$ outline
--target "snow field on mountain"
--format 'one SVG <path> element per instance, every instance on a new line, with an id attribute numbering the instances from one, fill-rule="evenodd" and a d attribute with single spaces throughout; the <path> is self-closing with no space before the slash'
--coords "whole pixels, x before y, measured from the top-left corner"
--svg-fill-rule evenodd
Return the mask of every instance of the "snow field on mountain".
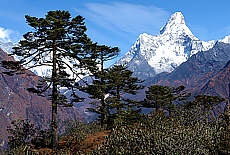
<path id="1" fill-rule="evenodd" d="M 158 74 L 162 72 L 171 72 L 178 66 L 182 63 L 186 61 L 190 57 L 200 51 L 205 51 L 213 47 L 215 43 L 214 40 L 206 42 L 198 39 L 194 36 L 190 30 L 186 25 L 184 18 L 181 12 L 175 12 L 170 18 L 163 28 L 160 29 L 160 34 L 155 36 L 149 35 L 145 33 L 141 34 L 140 35 L 137 40 L 131 48 L 120 60 L 115 63 L 116 65 L 120 64 L 125 65 L 132 66 L 132 72 L 144 72 L 137 69 L 144 68 L 139 66 L 140 62 L 146 61 L 150 67 L 151 67 L 155 70 L 155 74 Z"/>

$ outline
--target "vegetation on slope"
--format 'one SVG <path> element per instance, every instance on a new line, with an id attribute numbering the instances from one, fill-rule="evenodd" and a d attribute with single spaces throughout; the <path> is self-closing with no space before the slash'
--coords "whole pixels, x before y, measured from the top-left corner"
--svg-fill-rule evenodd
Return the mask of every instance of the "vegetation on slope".
<path id="1" fill-rule="evenodd" d="M 110 130 L 106 130 L 100 126 L 100 123 L 92 124 L 85 124 L 71 121 L 66 123 L 67 125 L 66 131 L 60 138 L 57 154 L 107 154 L 111 155 L 116 154 L 192 154 L 230 154 L 230 131 L 228 109 L 224 112 L 213 116 L 213 112 L 218 104 L 223 104 L 223 99 L 216 97 L 201 95 L 203 96 L 197 96 L 194 101 L 187 101 L 183 104 L 174 107 L 170 114 L 165 110 L 154 109 L 149 115 L 130 122 L 123 117 L 115 118 L 114 122 L 116 122 Z M 42 147 L 44 152 L 44 140 L 42 141 L 35 134 L 28 135 L 28 133 L 35 132 L 34 127 L 26 122 L 18 126 L 15 121 L 13 125 L 17 128 L 10 128 L 11 138 L 9 142 L 10 146 L 9 154 L 16 151 L 22 152 L 29 151 L 28 146 L 33 147 L 30 151 L 41 150 Z M 16 145 L 12 145 L 13 142 L 20 137 L 21 142 Z M 45 146 L 47 153 L 49 150 L 49 145 Z M 30 128 L 25 129 L 25 125 Z"/>
<path id="2" fill-rule="evenodd" d="M 69 22 L 70 16 L 69 12 L 51 11 L 46 17 L 46 19 L 27 16 L 27 21 L 29 25 L 36 28 L 37 32 L 32 37 L 30 32 L 24 36 L 26 40 L 20 42 L 21 46 L 13 49 L 15 49 L 14 54 L 39 62 L 43 52 L 47 52 L 46 48 L 41 50 L 38 54 L 39 58 L 33 57 L 30 52 L 32 48 L 40 49 L 41 44 L 37 44 L 38 34 L 42 35 L 41 43 L 46 43 L 51 53 L 55 53 L 49 63 L 53 64 L 52 75 L 49 79 L 43 79 L 52 84 L 52 92 L 51 97 L 53 113 L 54 118 L 52 119 L 51 130 L 44 130 L 36 127 L 27 120 L 12 121 L 12 126 L 8 128 L 9 135 L 8 150 L 2 154 L 98 154 L 102 155 L 129 154 L 206 154 L 230 154 L 230 119 L 229 108 L 224 99 L 215 96 L 201 95 L 195 96 L 193 101 L 188 100 L 189 94 L 184 91 L 185 87 L 151 86 L 146 91 L 146 98 L 142 101 L 135 101 L 125 95 L 129 94 L 136 95 L 137 91 L 142 88 L 138 79 L 132 76 L 132 72 L 128 70 L 126 66 L 114 66 L 108 69 L 103 69 L 103 62 L 118 55 L 119 49 L 105 46 L 99 46 L 91 41 L 85 34 L 86 28 L 83 21 L 84 20 L 80 15 L 73 19 L 72 24 L 61 18 L 65 17 Z M 65 122 L 66 132 L 58 137 L 57 132 L 57 107 L 67 102 L 66 97 L 58 92 L 58 88 L 62 87 L 66 87 L 73 91 L 79 85 L 74 79 L 69 79 L 70 75 L 65 71 L 66 67 L 74 69 L 63 61 L 62 56 L 78 60 L 81 66 L 80 67 L 86 68 L 93 74 L 94 78 L 93 83 L 83 83 L 87 86 L 81 89 L 88 93 L 93 98 L 99 100 L 97 106 L 89 110 L 100 115 L 100 120 L 94 124 L 87 124 L 71 121 Z M 17 62 L 11 61 L 3 61 L 5 66 L 9 69 L 16 69 L 23 71 L 22 65 L 27 61 L 22 61 Z M 27 89 L 31 92 L 40 94 L 45 86 L 44 92 L 48 89 L 46 82 L 44 85 L 38 85 L 37 89 L 33 88 Z M 150 108 L 151 112 L 147 115 L 141 113 L 141 108 Z M 221 104 L 225 104 L 225 111 L 221 112 L 217 106 Z M 78 101 L 78 95 L 73 92 L 74 101 Z M 63 32 L 71 32 L 72 40 Z M 73 67 L 79 67 L 76 63 Z M 67 29 L 62 28 L 67 25 Z M 82 30 L 82 34 L 77 30 Z M 59 42 L 61 47 L 57 46 Z"/>

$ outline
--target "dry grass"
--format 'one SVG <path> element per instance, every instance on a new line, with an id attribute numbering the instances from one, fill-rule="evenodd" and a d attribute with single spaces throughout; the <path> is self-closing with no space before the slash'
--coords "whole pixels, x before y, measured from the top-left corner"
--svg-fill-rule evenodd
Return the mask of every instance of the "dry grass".
<path id="1" fill-rule="evenodd" d="M 68 153 L 75 154 L 81 153 L 82 154 L 86 154 L 91 152 L 91 150 L 95 150 L 100 145 L 104 142 L 105 142 L 105 137 L 109 135 L 110 131 L 106 130 L 104 131 L 98 132 L 94 134 L 90 135 L 88 135 L 85 139 L 78 143 L 75 137 L 66 137 L 61 140 L 60 140 L 59 144 L 63 151 L 67 151 Z"/>

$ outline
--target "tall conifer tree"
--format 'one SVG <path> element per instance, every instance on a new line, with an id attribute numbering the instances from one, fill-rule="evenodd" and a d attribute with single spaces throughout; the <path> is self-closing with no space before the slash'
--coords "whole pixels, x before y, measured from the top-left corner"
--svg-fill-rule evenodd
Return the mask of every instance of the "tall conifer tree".
<path id="1" fill-rule="evenodd" d="M 139 80 L 137 77 L 132 77 L 133 72 L 127 69 L 127 66 L 117 65 L 113 66 L 107 70 L 106 83 L 108 91 L 110 95 L 110 96 L 107 100 L 110 109 L 114 112 L 114 108 L 117 111 L 112 115 L 122 117 L 122 112 L 124 111 L 132 113 L 136 113 L 140 110 L 136 110 L 138 111 L 131 109 L 136 106 L 137 106 L 138 102 L 133 100 L 126 96 L 131 95 L 136 95 L 137 91 L 143 88 L 144 87 L 140 84 L 144 81 Z"/>
<path id="2" fill-rule="evenodd" d="M 100 115 L 100 123 L 102 127 L 105 123 L 106 118 L 109 112 L 105 101 L 106 95 L 108 92 L 108 86 L 106 85 L 106 81 L 107 73 L 105 68 L 104 65 L 105 62 L 113 59 L 117 56 L 119 52 L 119 48 L 115 47 L 111 47 L 103 45 L 95 45 L 93 51 L 97 66 L 97 68 L 91 68 L 91 72 L 93 77 L 93 82 L 85 87 L 80 90 L 82 90 L 86 92 L 90 95 L 90 98 L 97 99 L 99 99 L 99 106 L 97 101 L 96 104 L 94 108 L 90 108 L 88 109 L 92 111 Z M 94 102 L 93 102 L 91 103 L 96 103 Z"/>
<path id="3" fill-rule="evenodd" d="M 186 100 L 190 95 L 190 93 L 186 93 L 184 90 L 185 88 L 184 86 L 174 87 L 164 86 L 158 85 L 154 85 L 147 88 L 149 89 L 146 92 L 146 97 L 142 105 L 147 108 L 154 108 L 152 109 L 157 111 L 162 110 L 167 110 L 169 113 L 169 115 L 171 111 L 174 110 L 176 104 L 172 104 L 184 100 Z"/>
<path id="4" fill-rule="evenodd" d="M 15 62 L 11 61 L 4 61 L 2 62 L 4 66 L 9 68 L 11 73 L 12 69 L 14 73 L 16 69 L 16 71 L 22 72 L 24 66 L 29 69 L 42 66 L 49 67 L 52 71 L 50 77 L 46 77 L 37 87 L 28 89 L 30 91 L 36 93 L 41 94 L 49 88 L 53 89 L 51 95 L 52 107 L 52 120 L 51 124 L 52 140 L 53 149 L 56 150 L 58 144 L 57 127 L 58 129 L 57 120 L 57 107 L 61 104 L 65 104 L 65 97 L 59 93 L 58 88 L 63 87 L 72 88 L 76 79 L 81 72 L 74 70 L 77 68 L 87 68 L 87 64 L 93 62 L 91 58 L 91 50 L 89 50 L 92 43 L 85 33 L 86 29 L 83 16 L 76 16 L 73 19 L 68 11 L 62 11 L 59 10 L 55 11 L 49 11 L 45 17 L 46 18 L 41 18 L 33 17 L 26 15 L 25 18 L 28 25 L 32 27 L 33 31 L 29 32 L 24 35 L 24 39 L 20 41 L 18 46 L 13 48 L 13 53 L 11 54 L 21 57 L 20 61 Z M 48 82 L 48 86 L 46 82 Z"/>

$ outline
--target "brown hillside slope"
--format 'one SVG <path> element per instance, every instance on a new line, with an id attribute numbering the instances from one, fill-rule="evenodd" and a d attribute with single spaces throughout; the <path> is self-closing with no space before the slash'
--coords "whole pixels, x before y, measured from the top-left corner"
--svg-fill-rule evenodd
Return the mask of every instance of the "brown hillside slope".
<path id="1" fill-rule="evenodd" d="M 6 144 L 7 134 L 7 126 L 9 126 L 11 121 L 18 119 L 28 119 L 34 124 L 44 128 L 48 128 L 50 124 L 49 124 L 51 117 L 51 105 L 50 101 L 43 97 L 36 95 L 38 94 L 28 93 L 27 88 L 32 87 L 37 83 L 40 78 L 31 72 L 30 71 L 26 72 L 32 76 L 28 76 L 24 74 L 11 76 L 4 74 L 5 68 L 2 67 L 1 62 L 3 60 L 13 60 L 13 58 L 8 56 L 4 51 L 0 49 L 0 127 L 0 147 Z M 78 113 L 75 107 L 69 108 L 59 108 L 58 115 L 60 121 L 67 119 L 75 119 L 82 120 L 82 117 Z"/>
<path id="2" fill-rule="evenodd" d="M 228 84 L 230 83 L 230 59 L 228 62 L 222 70 L 216 75 L 212 78 L 204 85 L 203 86 L 198 93 L 202 94 L 206 94 L 218 96 L 225 98 L 228 98 L 229 92 Z"/>

